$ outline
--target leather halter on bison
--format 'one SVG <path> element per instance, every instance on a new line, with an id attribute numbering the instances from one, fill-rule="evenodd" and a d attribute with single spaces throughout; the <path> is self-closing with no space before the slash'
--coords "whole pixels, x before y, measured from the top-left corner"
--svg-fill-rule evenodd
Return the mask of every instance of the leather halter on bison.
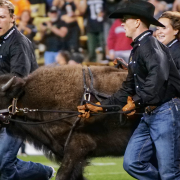
<path id="1" fill-rule="evenodd" d="M 124 153 L 129 139 L 136 126 L 137 121 L 127 119 L 126 124 L 122 125 L 119 120 L 119 114 L 115 114 L 107 115 L 103 114 L 99 116 L 93 116 L 85 121 L 82 119 L 77 125 L 74 130 L 67 147 L 64 152 L 64 146 L 68 135 L 71 129 L 73 124 L 77 117 L 73 117 L 46 124 L 38 125 L 28 125 L 15 122 L 11 122 L 7 127 L 17 135 L 35 145 L 36 148 L 43 150 L 45 155 L 59 164 L 61 163 L 60 167 L 57 173 L 56 180 L 83 180 L 83 169 L 88 159 L 92 157 L 117 156 L 122 156 Z M 54 110 L 73 111 L 77 111 L 77 106 L 80 104 L 84 89 L 82 67 L 81 65 L 77 66 L 47 67 L 42 67 L 37 70 L 25 78 L 16 77 L 10 86 L 4 91 L 0 91 L 0 109 L 4 109 L 12 104 L 12 99 L 18 97 L 17 106 L 19 108 L 24 108 Z M 115 92 L 120 88 L 123 81 L 126 77 L 127 73 L 114 68 L 115 67 L 91 67 L 94 79 L 93 85 L 96 90 L 110 95 Z M 33 112 L 25 114 L 19 112 L 12 118 L 29 122 L 44 122 L 59 118 L 60 114 L 56 113 L 43 112 Z M 13 77 L 10 75 L 0 76 L 0 89 Z M 87 87 L 89 85 L 90 81 L 87 67 L 85 67 Z M 61 116 L 68 115 L 64 112 Z M 92 97 L 91 101 L 95 101 Z"/>

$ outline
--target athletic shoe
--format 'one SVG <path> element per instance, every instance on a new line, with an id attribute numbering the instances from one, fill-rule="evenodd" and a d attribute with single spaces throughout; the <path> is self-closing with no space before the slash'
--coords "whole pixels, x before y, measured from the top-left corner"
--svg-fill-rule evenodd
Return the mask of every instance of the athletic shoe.
<path id="1" fill-rule="evenodd" d="M 49 180 L 53 178 L 54 177 L 56 172 L 54 168 L 51 166 L 49 167 L 52 169 L 52 173 L 49 179 Z"/>

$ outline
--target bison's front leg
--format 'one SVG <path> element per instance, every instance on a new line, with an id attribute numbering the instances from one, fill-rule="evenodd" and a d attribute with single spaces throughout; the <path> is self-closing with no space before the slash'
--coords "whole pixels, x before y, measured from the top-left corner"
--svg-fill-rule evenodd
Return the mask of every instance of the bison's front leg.
<path id="1" fill-rule="evenodd" d="M 66 148 L 62 163 L 57 173 L 56 180 L 80 180 L 80 177 L 82 177 L 82 180 L 83 180 L 83 176 L 82 175 L 83 169 L 86 163 L 86 158 L 89 152 L 93 151 L 95 149 L 96 145 L 94 141 L 88 136 L 83 134 L 73 134 L 71 138 L 71 140 L 67 148 Z"/>

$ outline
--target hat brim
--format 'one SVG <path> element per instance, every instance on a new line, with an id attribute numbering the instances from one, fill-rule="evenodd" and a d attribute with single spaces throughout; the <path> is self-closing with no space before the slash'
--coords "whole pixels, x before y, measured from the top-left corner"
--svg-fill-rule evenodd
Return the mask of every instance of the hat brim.
<path id="1" fill-rule="evenodd" d="M 152 16 L 148 15 L 148 12 L 145 12 L 142 10 L 131 9 L 127 7 L 128 8 L 125 8 L 119 9 L 112 13 L 109 17 L 110 18 L 118 19 L 119 18 L 123 18 L 124 15 L 133 15 L 144 18 L 151 24 L 162 27 L 166 27 L 162 24 Z"/>

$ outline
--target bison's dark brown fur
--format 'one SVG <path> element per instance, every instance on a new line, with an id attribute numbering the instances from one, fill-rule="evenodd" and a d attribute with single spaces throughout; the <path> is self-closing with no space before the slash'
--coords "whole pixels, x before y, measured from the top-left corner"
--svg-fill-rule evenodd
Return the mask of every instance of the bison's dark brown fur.
<path id="1" fill-rule="evenodd" d="M 130 121 L 128 120 L 126 124 L 122 126 L 119 121 L 119 114 L 115 114 L 113 115 L 103 115 L 89 118 L 87 122 L 81 121 L 75 129 L 65 152 L 63 150 L 66 139 L 76 117 L 70 118 L 65 120 L 43 125 L 33 126 L 25 125 L 17 123 L 11 123 L 9 127 L 14 133 L 31 142 L 39 149 L 42 149 L 46 155 L 61 165 L 57 173 L 56 180 L 83 180 L 82 172 L 88 158 L 103 156 L 123 156 L 126 146 L 135 126 L 135 121 Z M 40 68 L 24 79 L 16 78 L 15 77 L 13 85 L 5 92 L 7 93 L 0 92 L 0 109 L 7 108 L 11 103 L 13 97 L 19 96 L 18 104 L 18 108 L 22 107 L 43 109 L 70 110 L 74 110 L 76 111 L 83 95 L 83 83 L 82 66 L 64 66 L 62 67 L 44 67 Z M 117 91 L 121 86 L 123 80 L 125 80 L 127 74 L 126 72 L 122 72 L 112 67 L 91 67 L 94 78 L 94 88 L 100 92 L 111 94 Z M 47 121 L 59 117 L 59 114 L 41 113 L 36 112 L 27 114 L 27 119 L 33 121 Z M 0 87 L 9 80 L 11 76 L 8 75 L 0 77 Z M 89 85 L 88 71 L 85 67 L 87 81 Z M 18 115 L 18 119 L 24 119 L 24 116 Z"/>

